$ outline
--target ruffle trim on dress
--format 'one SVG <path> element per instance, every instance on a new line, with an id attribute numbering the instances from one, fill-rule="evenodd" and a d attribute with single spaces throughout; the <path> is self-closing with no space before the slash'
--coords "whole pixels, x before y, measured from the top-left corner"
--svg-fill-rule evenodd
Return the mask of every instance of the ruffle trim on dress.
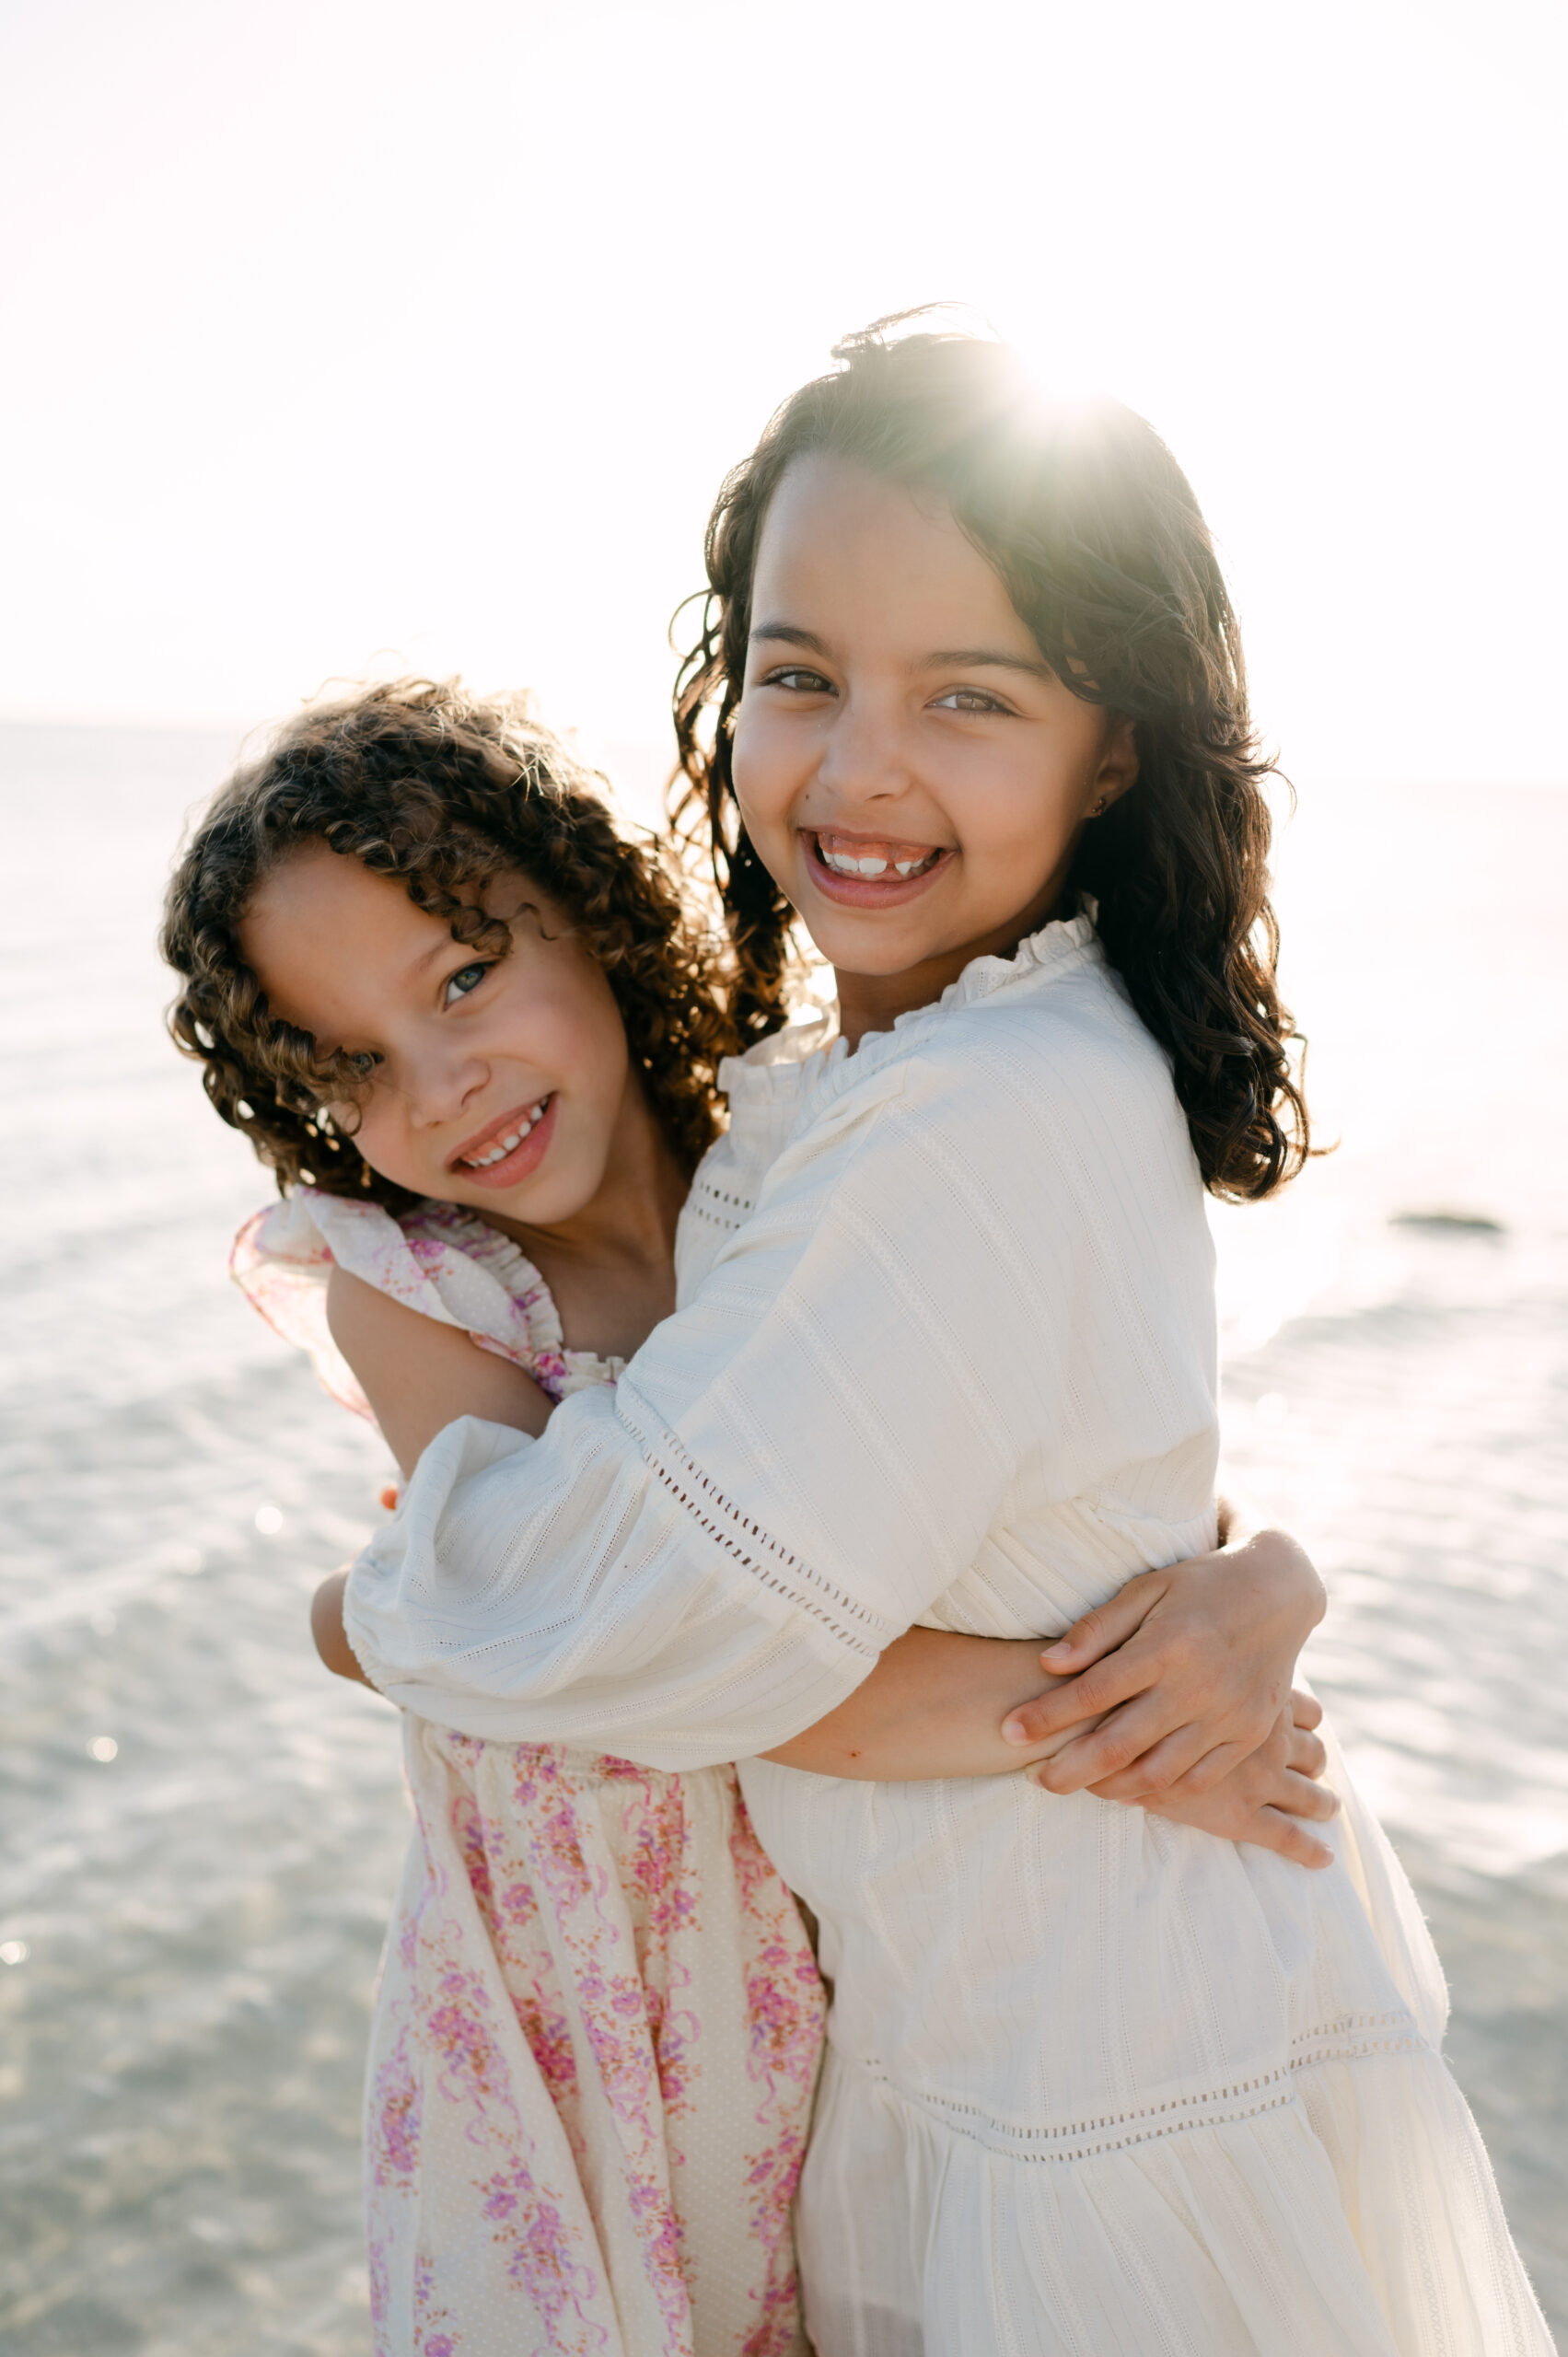
<path id="1" fill-rule="evenodd" d="M 1357 2016 L 1300 2038 L 1289 2084 L 1239 2098 L 1227 2116 L 1185 2114 L 1167 2128 L 1084 2138 L 1075 2168 L 1011 2168 L 1010 2160 L 1049 2156 L 989 2151 L 886 2085 L 867 2086 L 860 2066 L 831 2049 L 818 2104 L 798 2222 L 817 2345 L 837 2349 L 1031 2351 L 1040 2357 L 1084 2357 L 1088 2351 L 1166 2351 L 1176 2357 L 1551 2357 L 1551 2340 L 1509 2235 L 1486 2156 L 1459 2092 L 1430 2043 L 1393 2031 L 1393 2017 Z M 909 2224 L 861 2205 L 865 2185 L 896 2186 L 913 2212 Z M 878 2339 L 889 2319 L 909 2320 L 914 2329 Z"/>
<path id="2" fill-rule="evenodd" d="M 898 1015 L 889 1029 L 865 1034 L 853 1055 L 842 1033 L 827 1039 L 828 1024 L 795 1027 L 757 1044 L 741 1057 L 724 1060 L 717 1076 L 735 1114 L 772 1112 L 785 1107 L 801 1111 L 824 1091 L 854 1087 L 880 1066 L 901 1056 L 945 1015 L 1030 984 L 1087 960 L 1103 963 L 1104 953 L 1096 932 L 1092 908 L 1085 907 L 1074 918 L 1055 920 L 1021 942 L 1010 956 L 985 956 L 972 960 L 934 1004 Z"/>
<path id="3" fill-rule="evenodd" d="M 525 1369 L 553 1399 L 619 1378 L 625 1362 L 564 1348 L 556 1305 L 540 1271 L 514 1241 L 463 1207 L 427 1200 L 398 1220 L 379 1206 L 301 1187 L 246 1222 L 236 1238 L 229 1269 L 250 1302 L 285 1339 L 308 1352 L 325 1387 L 343 1404 L 369 1419 L 370 1406 L 331 1337 L 326 1318 L 326 1287 L 334 1263 L 421 1315 L 467 1332 L 477 1345 Z"/>
<path id="4" fill-rule="evenodd" d="M 1324 2063 L 1358 2061 L 1379 2055 L 1433 2053 L 1411 2014 L 1402 2009 L 1389 2013 L 1346 2015 L 1292 2039 L 1290 2061 L 1271 2071 L 1197 2093 L 1182 2094 L 1095 2117 L 1026 2126 L 1000 2120 L 978 2107 L 901 2084 L 877 2058 L 854 2057 L 855 2066 L 886 2094 L 954 2134 L 1015 2161 L 1077 2164 L 1194 2129 L 1237 2124 L 1297 2101 L 1296 2073 Z"/>
<path id="5" fill-rule="evenodd" d="M 456 1251 L 493 1278 L 511 1302 L 526 1328 L 526 1343 L 520 1353 L 515 1342 L 470 1327 L 470 1338 L 480 1346 L 524 1365 L 552 1399 L 559 1399 L 583 1389 L 620 1380 L 626 1361 L 565 1346 L 556 1303 L 541 1273 L 516 1241 L 462 1206 L 427 1200 L 397 1223 L 407 1238 L 427 1238 Z"/>

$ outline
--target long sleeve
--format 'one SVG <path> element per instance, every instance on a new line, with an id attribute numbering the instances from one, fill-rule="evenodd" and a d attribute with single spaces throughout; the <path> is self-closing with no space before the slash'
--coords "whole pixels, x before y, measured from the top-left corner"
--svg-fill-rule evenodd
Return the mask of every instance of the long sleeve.
<path id="1" fill-rule="evenodd" d="M 1069 1496 L 1191 1418 L 1195 1369 L 1168 1360 L 1163 1339 L 1192 1321 L 1160 1314 L 1169 1221 L 1197 1216 L 1190 1146 L 1158 1055 L 1102 975 L 1094 989 L 1051 993 L 1051 1005 L 983 1006 L 944 1019 L 937 1046 L 841 1074 L 772 1168 L 753 1212 L 690 1305 L 654 1332 L 617 1388 L 566 1400 L 540 1443 L 465 1421 L 426 1451 L 399 1515 L 357 1565 L 349 1587 L 348 1633 L 375 1684 L 421 1714 L 491 1737 L 589 1740 L 656 1766 L 689 1766 L 765 1751 L 830 1711 L 974 1559 L 1018 1495 Z"/>

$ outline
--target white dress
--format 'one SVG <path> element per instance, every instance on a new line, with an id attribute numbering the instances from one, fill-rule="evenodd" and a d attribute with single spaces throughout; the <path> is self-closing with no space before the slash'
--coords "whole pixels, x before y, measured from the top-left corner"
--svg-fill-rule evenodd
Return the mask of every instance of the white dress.
<path id="1" fill-rule="evenodd" d="M 1053 1800 L 1015 1777 L 888 1786 L 811 1777 L 753 1758 L 825 1713 L 912 1621 L 1004 1636 L 1055 1632 L 1133 1573 L 1211 1544 L 1217 1435 L 1211 1251 L 1191 1148 L 1166 1069 L 1080 918 L 970 969 L 942 1000 L 879 1038 L 790 1062 L 787 1041 L 730 1073 L 734 1126 L 700 1172 L 682 1231 L 683 1307 L 648 1341 L 616 1391 L 567 1401 L 540 1444 L 467 1421 L 432 1445 L 401 1510 L 350 1580 L 348 1631 L 376 1684 L 470 1733 L 563 1736 L 590 1722 L 627 1755 L 666 1767 L 735 1755 L 763 1844 L 819 1914 L 834 2005 L 798 2228 L 808 2326 L 820 2357 L 1504 2357 L 1550 2349 L 1470 2118 L 1439 2056 L 1444 1984 L 1411 1893 L 1376 1826 L 1348 1793 L 1335 1866 L 1318 1875 L 1087 1796 Z"/>

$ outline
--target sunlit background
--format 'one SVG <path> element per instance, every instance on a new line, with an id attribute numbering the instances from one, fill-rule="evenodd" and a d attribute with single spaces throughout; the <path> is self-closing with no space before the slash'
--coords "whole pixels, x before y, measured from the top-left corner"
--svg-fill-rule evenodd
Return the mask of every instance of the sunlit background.
<path id="1" fill-rule="evenodd" d="M 720 473 L 846 328 L 933 298 L 971 303 L 1055 375 L 1111 387 L 1156 422 L 1190 470 L 1235 574 L 1266 720 L 1302 772 L 1362 779 L 1562 781 L 1550 701 L 1562 643 L 1564 97 L 1568 17 L 1556 0 L 1240 0 L 875 6 L 857 0 L 701 5 L 377 0 L 11 1 L 0 56 L 6 552 L 0 708 L 18 717 L 249 721 L 287 706 L 325 677 L 391 658 L 540 690 L 552 714 L 621 742 L 663 741 L 668 613 L 700 579 L 700 530 Z"/>
<path id="2" fill-rule="evenodd" d="M 161 1039 L 154 912 L 181 819 L 252 728 L 331 680 L 404 667 L 530 688 L 647 813 L 668 759 L 670 613 L 701 580 L 701 528 L 721 474 L 846 329 L 929 299 L 969 304 L 1060 382 L 1105 384 L 1153 419 L 1186 465 L 1220 540 L 1242 611 L 1260 718 L 1300 792 L 1279 856 L 1287 986 L 1305 1020 L 1322 1135 L 1342 1144 L 1275 1207 L 1217 1215 L 1230 1473 L 1313 1546 L 1334 1598 L 1312 1667 L 1429 1909 L 1455 1984 L 1451 2049 L 1549 2312 L 1568 2324 L 1568 1707 L 1556 1666 L 1568 1648 L 1568 758 L 1562 749 L 1567 12 L 1529 0 L 1122 5 L 668 5 L 14 0 L 0 20 L 0 828 L 9 883 L 0 936 L 0 1275 L 12 1361 L 2 1375 L 0 2096 L 7 2104 L 0 2348 L 53 2355 L 366 2357 L 354 2142 L 368 1993 L 407 1824 L 387 1706 L 326 1680 L 306 1650 L 303 1597 L 367 1529 L 384 1460 L 224 1283 L 226 1241 L 265 1183 Z"/>

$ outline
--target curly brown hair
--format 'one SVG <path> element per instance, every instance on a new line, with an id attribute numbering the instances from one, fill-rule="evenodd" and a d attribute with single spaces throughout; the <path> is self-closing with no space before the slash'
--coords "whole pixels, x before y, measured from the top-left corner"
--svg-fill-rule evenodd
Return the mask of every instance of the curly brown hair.
<path id="1" fill-rule="evenodd" d="M 505 955 L 511 933 L 482 907 L 485 887 L 505 870 L 520 870 L 565 911 L 607 975 L 654 1113 L 682 1165 L 691 1170 L 717 1132 L 716 1067 L 734 1043 L 716 950 L 656 855 L 618 831 L 600 782 L 530 717 L 526 697 L 477 698 L 457 683 L 404 679 L 301 712 L 216 793 L 178 863 L 167 896 L 160 948 L 184 982 L 168 1017 L 176 1045 L 202 1064 L 204 1089 L 222 1119 L 247 1135 L 285 1191 L 298 1181 L 404 1211 L 416 1198 L 368 1167 L 347 1131 L 325 1114 L 327 1101 L 352 1100 L 365 1075 L 365 1059 L 319 1052 L 312 1036 L 274 1017 L 239 946 L 239 927 L 259 883 L 294 850 L 315 842 L 403 884 L 413 904 L 447 923 L 455 941 Z"/>
<path id="2" fill-rule="evenodd" d="M 1084 831 L 1070 884 L 1098 901 L 1098 932 L 1144 1025 L 1167 1053 L 1205 1185 L 1225 1199 L 1263 1197 L 1295 1174 L 1308 1153 L 1308 1116 L 1292 1047 L 1300 1038 L 1277 990 L 1278 926 L 1268 898 L 1271 819 L 1261 784 L 1272 769 L 1252 730 L 1237 622 L 1199 504 L 1167 447 L 1142 419 L 1107 396 L 1053 412 L 1031 396 L 1015 354 L 978 336 L 922 332 L 889 336 L 908 316 L 879 322 L 835 349 L 836 370 L 800 388 L 774 414 L 755 450 L 725 480 L 708 526 L 701 634 L 679 672 L 675 704 L 681 791 L 674 819 L 704 827 L 740 968 L 733 1011 L 745 1039 L 763 1038 L 784 1020 L 792 911 L 740 823 L 731 772 L 730 729 L 742 690 L 756 554 L 770 500 L 788 468 L 805 454 L 827 453 L 939 498 L 996 572 L 1062 684 L 1135 726 L 1140 769 L 1136 785 Z"/>

